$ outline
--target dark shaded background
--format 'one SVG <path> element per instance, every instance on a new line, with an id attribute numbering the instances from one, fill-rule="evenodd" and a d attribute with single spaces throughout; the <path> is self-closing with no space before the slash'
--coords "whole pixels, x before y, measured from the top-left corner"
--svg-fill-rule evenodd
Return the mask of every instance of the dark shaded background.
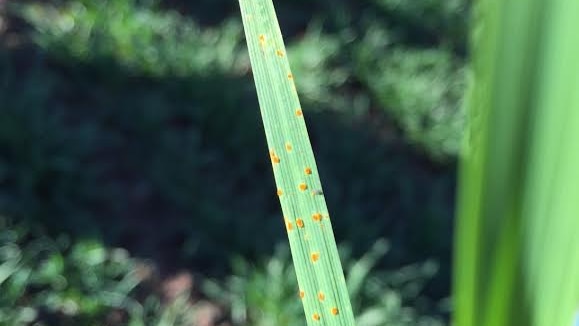
<path id="1" fill-rule="evenodd" d="M 19 245 L 23 248 L 38 236 L 54 239 L 65 236 L 68 248 L 88 239 L 107 247 L 120 247 L 157 269 L 161 285 L 176 279 L 174 275 L 194 275 L 223 284 L 236 270 L 231 260 L 240 256 L 251 265 L 275 254 L 276 245 L 286 241 L 270 169 L 254 86 L 244 45 L 237 2 L 221 0 L 185 1 L 110 1 L 68 0 L 3 2 L 0 50 L 0 213 L 7 219 L 6 229 L 23 229 Z M 444 315 L 448 312 L 435 303 L 449 296 L 450 262 L 456 159 L 464 120 L 461 105 L 464 81 L 468 2 L 436 0 L 411 2 L 389 0 L 338 1 L 275 1 L 296 78 L 338 241 L 351 250 L 351 257 L 361 257 L 379 238 L 387 238 L 391 250 L 377 261 L 375 269 L 392 270 L 433 259 L 440 267 L 437 274 L 420 289 L 425 314 Z M 226 319 L 236 321 L 228 312 L 231 302 L 221 302 Z M 22 302 L 31 292 L 25 289 L 12 302 Z M 198 289 L 197 297 L 210 297 L 209 291 Z M 64 267 L 70 249 L 63 249 Z M 59 316 L 52 324 L 65 324 Z"/>

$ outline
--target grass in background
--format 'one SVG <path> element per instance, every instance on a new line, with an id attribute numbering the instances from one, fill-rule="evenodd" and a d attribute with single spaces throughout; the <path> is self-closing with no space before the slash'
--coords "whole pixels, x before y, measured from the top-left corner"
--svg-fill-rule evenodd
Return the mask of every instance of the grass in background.
<path id="1" fill-rule="evenodd" d="M 47 236 L 38 230 L 30 231 L 28 225 L 0 218 L 0 323 L 12 325 L 79 325 L 182 326 L 206 322 L 208 313 L 215 313 L 214 309 L 207 309 L 207 300 L 197 294 L 193 298 L 184 293 L 172 299 L 162 299 L 160 279 L 150 262 L 129 256 L 126 250 L 106 248 L 101 242 L 88 240 L 72 243 L 70 237 L 63 234 L 55 238 Z M 348 248 L 340 248 L 344 263 L 346 278 L 356 311 L 360 312 L 355 324 L 361 326 L 379 326 L 383 325 L 402 326 L 435 326 L 444 325 L 442 317 L 427 314 L 435 310 L 436 304 L 422 294 L 425 285 L 437 271 L 437 264 L 431 262 L 409 265 L 397 270 L 383 271 L 375 267 L 389 249 L 387 243 L 382 240 L 377 242 L 369 252 L 359 259 L 353 259 Z M 218 314 L 214 316 L 221 320 L 230 320 L 234 325 L 281 326 L 305 325 L 301 303 L 295 299 L 297 283 L 286 243 L 277 247 L 274 255 L 257 264 L 243 257 L 238 257 L 232 261 L 232 275 L 225 280 L 217 279 L 200 280 L 194 293 L 201 292 L 211 300 L 227 306 L 230 318 Z"/>
<path id="2" fill-rule="evenodd" d="M 377 18 L 353 21 L 353 17 L 346 18 L 351 26 L 334 35 L 322 32 L 322 22 L 313 23 L 296 42 L 290 42 L 288 50 L 296 74 L 305 71 L 311 72 L 296 81 L 304 100 L 316 103 L 319 109 L 331 109 L 354 115 L 367 114 L 374 100 L 413 144 L 436 160 L 451 161 L 457 154 L 464 124 L 461 100 L 464 89 L 464 60 L 459 50 L 453 50 L 454 45 L 460 47 L 464 41 L 452 29 L 466 30 L 465 18 L 468 5 L 465 1 L 455 1 L 451 4 L 434 1 L 424 4 L 403 5 L 395 1 L 370 1 L 382 19 L 398 17 L 383 25 Z M 133 0 L 129 1 L 109 0 L 106 4 L 80 0 L 67 2 L 60 6 L 41 3 L 21 6 L 13 5 L 37 30 L 35 37 L 37 43 L 62 59 L 72 56 L 76 61 L 98 63 L 104 70 L 112 61 L 130 70 L 157 76 L 187 76 L 192 74 L 209 76 L 216 73 L 243 74 L 249 67 L 249 62 L 241 46 L 241 24 L 229 17 L 220 25 L 203 29 L 196 23 L 171 10 L 159 12 L 157 6 Z M 432 34 L 439 29 L 440 38 L 428 41 L 412 38 L 423 33 Z M 357 83 L 363 83 L 369 92 L 353 92 Z M 374 53 L 385 53 L 378 57 Z M 399 19 L 408 16 L 412 19 Z"/>
<path id="3" fill-rule="evenodd" d="M 424 306 L 433 304 L 420 294 L 424 286 L 436 272 L 437 266 L 432 262 L 410 265 L 400 269 L 388 272 L 377 270 L 375 266 L 388 250 L 386 241 L 380 240 L 364 256 L 357 260 L 349 257 L 347 248 L 341 248 L 342 258 L 345 268 L 346 281 L 351 296 L 354 310 L 359 312 L 355 325 L 361 326 L 379 326 L 383 325 L 396 326 L 435 326 L 444 325 L 442 317 L 423 315 Z M 238 325 L 275 326 L 305 325 L 301 303 L 295 300 L 295 290 L 297 283 L 293 266 L 290 262 L 287 245 L 280 245 L 273 256 L 258 264 L 251 264 L 246 260 L 239 258 L 234 260 L 234 274 L 223 283 L 219 281 L 209 281 L 204 286 L 206 293 L 222 302 L 228 302 L 231 307 L 232 321 Z"/>
<path id="4" fill-rule="evenodd" d="M 184 77 L 192 75 L 205 75 L 210 76 L 221 72 L 234 70 L 237 63 L 242 30 L 240 24 L 232 20 L 225 21 L 220 27 L 202 30 L 195 22 L 172 11 L 164 12 L 156 11 L 154 6 L 139 5 L 136 0 L 111 0 L 103 2 L 83 1 L 72 1 L 60 6 L 43 3 L 36 3 L 20 6 L 12 6 L 36 29 L 35 42 L 61 59 L 74 58 L 76 63 L 89 62 L 101 62 L 104 66 L 113 62 L 129 70 L 152 76 L 163 76 Z"/>
<path id="5" fill-rule="evenodd" d="M 29 325 L 102 325 L 106 323 L 110 325 L 119 325 L 142 326 L 146 325 L 165 326 L 189 325 L 194 318 L 190 305 L 184 304 L 187 298 L 180 298 L 166 305 L 161 305 L 158 298 L 144 291 L 141 285 L 148 273 L 144 264 L 133 258 L 123 249 L 108 249 L 98 242 L 88 240 L 72 243 L 70 237 L 63 235 L 55 239 L 47 236 L 38 231 L 29 231 L 30 227 L 22 223 L 16 224 L 0 216 L 0 323 L 4 325 L 20 326 Z M 146 293 L 144 297 L 139 292 Z"/>
<path id="6" fill-rule="evenodd" d="M 16 219 L 26 219 L 49 228 L 53 236 L 65 231 L 74 243 L 88 237 L 100 237 L 107 246 L 128 248 L 133 256 L 154 258 L 161 266 L 190 268 L 223 281 L 234 272 L 228 261 L 231 255 L 243 255 L 248 262 L 272 256 L 277 239 L 284 238 L 275 197 L 268 188 L 244 191 L 257 180 L 272 180 L 261 153 L 265 147 L 261 130 L 246 127 L 259 124 L 255 95 L 249 80 L 249 62 L 241 40 L 241 27 L 235 2 L 198 1 L 194 2 L 110 1 L 99 3 L 72 0 L 68 1 L 27 1 L 31 7 L 22 7 L 18 33 L 3 38 L 0 53 L 0 210 Z M 391 63 L 367 61 L 369 56 L 357 58 L 356 49 L 366 48 L 389 54 L 394 48 L 422 52 L 451 61 L 449 72 L 462 65 L 459 54 L 446 55 L 450 48 L 436 42 L 414 39 L 407 29 L 421 30 L 420 21 L 411 27 L 402 20 L 384 19 L 398 15 L 396 5 L 384 11 L 372 1 L 280 1 L 289 56 L 306 111 L 311 137 L 325 182 L 324 193 L 330 207 L 340 207 L 341 218 L 333 224 L 337 236 L 347 240 L 355 258 L 364 254 L 377 238 L 387 236 L 392 246 L 389 254 L 377 263 L 382 270 L 434 258 L 442 263 L 436 278 L 425 285 L 424 295 L 434 302 L 448 295 L 450 237 L 439 236 L 450 232 L 453 203 L 453 152 L 444 163 L 434 163 L 426 153 L 440 152 L 407 136 L 396 106 L 379 99 L 380 87 L 371 90 L 364 80 L 376 80 L 377 74 L 363 75 Z M 417 315 L 438 315 L 439 309 L 422 307 L 423 299 L 409 299 L 402 307 L 413 306 Z M 400 83 L 411 90 L 415 71 L 410 69 L 400 73 Z M 256 223 L 262 223 L 263 238 L 246 239 Z M 194 15 L 201 15 L 204 19 L 190 19 L 187 10 L 176 12 L 174 8 L 195 7 Z M 394 65 L 414 67 L 400 55 Z M 436 67 L 436 79 L 453 80 Z M 369 30 L 380 31 L 372 37 L 364 37 Z M 8 1 L 8 7 L 25 3 Z M 163 62 L 162 56 L 169 56 L 172 62 Z M 211 13 L 214 22 L 206 22 Z M 430 76 L 429 67 L 422 76 Z M 366 302 L 355 306 L 370 307 Z"/>
<path id="7" fill-rule="evenodd" d="M 383 35 L 380 30 L 372 29 L 365 34 L 368 41 L 363 43 L 356 51 L 357 71 L 364 78 L 364 82 L 380 104 L 397 120 L 407 139 L 420 147 L 436 160 L 447 161 L 459 152 L 465 121 L 465 115 L 462 102 L 465 80 L 465 69 L 461 60 L 448 51 L 440 49 L 410 49 L 388 44 L 388 35 Z M 376 53 L 386 53 L 382 56 L 376 56 Z"/>

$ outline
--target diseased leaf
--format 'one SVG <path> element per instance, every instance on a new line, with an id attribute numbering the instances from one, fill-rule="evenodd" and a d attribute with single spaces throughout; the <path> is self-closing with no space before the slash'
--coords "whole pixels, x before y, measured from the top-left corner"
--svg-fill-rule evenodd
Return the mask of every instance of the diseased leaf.
<path id="1" fill-rule="evenodd" d="M 279 198 L 282 209 L 299 286 L 296 292 L 296 300 L 302 299 L 308 325 L 335 325 L 350 326 L 354 325 L 354 318 L 332 229 L 331 221 L 324 198 L 316 164 L 294 80 L 286 55 L 286 51 L 273 5 L 272 0 L 239 0 L 241 11 L 268 146 Z"/>

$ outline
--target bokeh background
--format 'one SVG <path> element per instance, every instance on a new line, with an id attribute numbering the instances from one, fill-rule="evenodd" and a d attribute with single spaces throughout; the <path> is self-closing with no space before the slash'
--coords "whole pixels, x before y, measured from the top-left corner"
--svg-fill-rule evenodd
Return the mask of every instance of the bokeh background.
<path id="1" fill-rule="evenodd" d="M 0 325 L 305 325 L 275 189 L 236 0 L 46 0 L 42 1 L 2 0 L 0 6 Z M 321 175 L 359 325 L 444 325 L 448 324 L 456 164 L 464 122 L 462 103 L 466 80 L 469 0 L 276 0 L 276 6 Z"/>

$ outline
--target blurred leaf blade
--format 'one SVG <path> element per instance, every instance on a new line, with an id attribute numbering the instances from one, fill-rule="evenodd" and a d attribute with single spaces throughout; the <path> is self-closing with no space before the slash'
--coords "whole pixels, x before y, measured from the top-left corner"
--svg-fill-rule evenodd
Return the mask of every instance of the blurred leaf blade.
<path id="1" fill-rule="evenodd" d="M 470 131 L 462 160 L 455 256 L 455 323 L 462 326 L 477 325 L 494 326 L 505 325 L 569 325 L 579 302 L 579 239 L 572 234 L 579 229 L 579 204 L 574 198 L 579 191 L 579 173 L 575 167 L 579 165 L 579 157 L 575 140 L 579 135 L 579 102 L 576 94 L 579 66 L 574 59 L 579 55 L 579 42 L 568 34 L 579 27 L 570 13 L 579 10 L 577 2 L 562 0 L 551 1 L 509 2 L 482 0 L 477 4 L 473 49 L 474 83 L 469 97 Z"/>

